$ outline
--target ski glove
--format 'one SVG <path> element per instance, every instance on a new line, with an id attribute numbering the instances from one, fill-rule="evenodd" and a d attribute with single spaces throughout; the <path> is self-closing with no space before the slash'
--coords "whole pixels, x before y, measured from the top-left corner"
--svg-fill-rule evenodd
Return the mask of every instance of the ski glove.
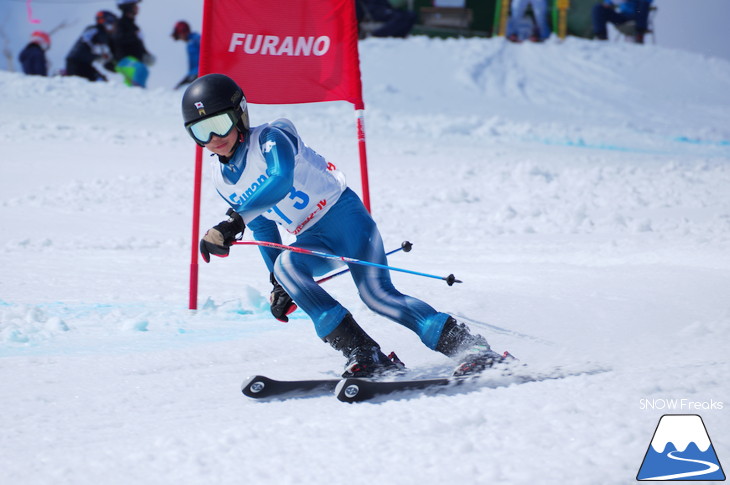
<path id="1" fill-rule="evenodd" d="M 245 228 L 245 224 L 241 216 L 230 207 L 227 212 L 229 219 L 221 222 L 212 228 L 208 230 L 200 242 L 200 251 L 202 256 L 206 263 L 209 263 L 211 254 L 221 257 L 227 257 L 229 254 L 229 249 L 233 242 L 242 238 Z"/>
<path id="2" fill-rule="evenodd" d="M 273 289 L 270 295 L 271 313 L 276 319 L 282 322 L 288 322 L 288 318 L 287 316 L 296 310 L 297 306 L 292 299 L 276 280 L 273 273 L 270 273 L 270 281 L 273 285 Z"/>

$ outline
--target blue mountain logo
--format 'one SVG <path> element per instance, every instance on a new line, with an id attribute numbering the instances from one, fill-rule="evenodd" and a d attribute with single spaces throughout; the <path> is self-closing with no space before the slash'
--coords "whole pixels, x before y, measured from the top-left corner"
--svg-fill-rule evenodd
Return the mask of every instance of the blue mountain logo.
<path id="1" fill-rule="evenodd" d="M 700 480 L 705 481 L 724 481 L 726 478 L 708 434 L 703 421 L 699 415 L 664 415 L 660 419 L 639 471 L 636 478 L 640 481 Z"/>

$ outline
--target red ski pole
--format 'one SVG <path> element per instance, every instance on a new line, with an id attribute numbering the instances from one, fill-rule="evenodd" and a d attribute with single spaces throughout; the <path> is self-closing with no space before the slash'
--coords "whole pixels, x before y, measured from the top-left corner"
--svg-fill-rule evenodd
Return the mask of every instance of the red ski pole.
<path id="1" fill-rule="evenodd" d="M 319 251 L 265 241 L 237 241 L 232 244 L 239 245 L 251 245 L 269 247 L 282 250 L 286 250 L 299 253 L 320 257 L 327 259 L 339 260 L 347 263 L 371 266 L 389 270 L 401 272 L 446 281 L 450 287 L 455 283 L 460 283 L 463 281 L 456 279 L 453 273 L 445 277 L 426 273 L 409 270 L 347 257 L 329 254 Z"/>

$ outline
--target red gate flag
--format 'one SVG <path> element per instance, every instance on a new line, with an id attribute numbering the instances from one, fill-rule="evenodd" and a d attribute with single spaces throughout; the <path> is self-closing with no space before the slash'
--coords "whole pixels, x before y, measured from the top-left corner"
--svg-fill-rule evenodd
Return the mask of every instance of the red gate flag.
<path id="1" fill-rule="evenodd" d="M 362 92 L 359 66 L 357 25 L 354 0 L 206 0 L 204 8 L 201 54 L 201 73 L 224 73 L 237 81 L 242 88 L 249 102 L 261 104 L 288 104 L 343 100 L 354 104 L 356 109 L 363 109 Z"/>
<path id="2" fill-rule="evenodd" d="M 370 210 L 369 187 L 365 144 L 364 113 L 358 51 L 358 30 L 354 0 L 204 0 L 199 74 L 222 73 L 234 79 L 242 89 L 248 102 L 258 104 L 289 104 L 332 101 L 346 101 L 355 105 L 363 203 Z M 202 150 L 198 145 L 196 150 L 189 299 L 189 309 L 197 309 L 198 275 L 198 249 L 201 192 Z"/>

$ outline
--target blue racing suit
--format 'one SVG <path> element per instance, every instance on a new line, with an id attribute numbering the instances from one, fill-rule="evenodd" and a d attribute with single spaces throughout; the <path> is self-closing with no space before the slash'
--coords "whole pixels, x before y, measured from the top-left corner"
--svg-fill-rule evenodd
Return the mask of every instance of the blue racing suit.
<path id="1" fill-rule="evenodd" d="M 277 224 L 296 236 L 293 246 L 381 264 L 387 264 L 381 236 L 375 223 L 355 192 L 348 188 L 341 173 L 302 141 L 292 123 L 284 118 L 271 123 L 252 128 L 227 163 L 215 164 L 213 178 L 217 191 L 242 217 L 256 240 L 282 243 Z M 336 328 L 349 312 L 316 282 L 314 278 L 331 270 L 333 261 L 306 254 L 261 247 L 261 253 L 268 268 L 294 301 L 313 320 L 318 337 L 324 338 Z M 388 269 L 347 263 L 362 300 L 373 311 L 405 326 L 415 332 L 426 346 L 435 350 L 448 315 L 437 311 L 425 302 L 398 292 L 392 284 Z"/>
<path id="2" fill-rule="evenodd" d="M 186 76 L 191 80 L 197 78 L 199 67 L 200 45 L 201 38 L 199 33 L 191 32 L 188 37 L 186 48 L 188 59 L 188 66 L 189 68 Z"/>

